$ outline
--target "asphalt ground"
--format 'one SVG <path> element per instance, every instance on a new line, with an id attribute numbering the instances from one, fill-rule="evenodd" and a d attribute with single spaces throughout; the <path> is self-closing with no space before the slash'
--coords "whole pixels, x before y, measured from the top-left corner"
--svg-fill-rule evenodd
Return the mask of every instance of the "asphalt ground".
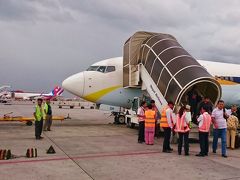
<path id="1" fill-rule="evenodd" d="M 190 156 L 177 155 L 177 144 L 172 145 L 174 151 L 170 154 L 162 153 L 162 138 L 156 138 L 153 146 L 137 143 L 137 129 L 132 129 L 128 128 L 124 125 L 117 125 L 113 124 L 113 117 L 108 117 L 111 113 L 93 109 L 82 109 L 78 108 L 70 109 L 59 109 L 53 104 L 53 111 L 54 115 L 70 116 L 72 118 L 62 121 L 57 121 L 53 122 L 52 131 L 43 132 L 44 139 L 40 140 L 35 140 L 34 133 L 34 126 L 27 126 L 23 123 L 19 122 L 0 122 L 0 149 L 10 149 L 16 158 L 9 160 L 0 160 L 0 180 L 31 179 L 55 179 L 59 180 L 64 179 L 94 179 L 98 180 L 123 179 L 172 179 L 170 180 L 179 179 L 189 180 L 198 179 L 221 180 L 236 180 L 240 179 L 240 149 L 232 150 L 227 151 L 229 158 L 221 158 L 220 145 L 216 155 L 210 152 L 208 157 L 198 157 L 194 156 L 199 152 L 199 144 L 190 144 Z M 18 103 L 14 105 L 0 105 L 0 116 L 11 111 L 14 116 L 31 116 L 35 106 L 31 103 Z M 38 148 L 38 158 L 25 158 L 27 148 Z M 52 145 L 57 154 L 46 154 L 47 149 Z"/>

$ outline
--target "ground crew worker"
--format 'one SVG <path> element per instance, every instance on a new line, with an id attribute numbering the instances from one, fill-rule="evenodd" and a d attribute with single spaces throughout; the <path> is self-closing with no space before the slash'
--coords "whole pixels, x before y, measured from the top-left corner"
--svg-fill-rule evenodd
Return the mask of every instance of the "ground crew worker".
<path id="1" fill-rule="evenodd" d="M 195 155 L 201 157 L 208 156 L 209 148 L 209 133 L 211 122 L 211 115 L 207 112 L 209 112 L 209 108 L 207 106 L 203 106 L 200 111 L 201 115 L 198 117 L 197 122 L 198 120 L 199 134 L 200 152 L 201 153 L 197 154 Z"/>
<path id="2" fill-rule="evenodd" d="M 141 105 L 138 109 L 137 113 L 139 125 L 139 130 L 138 139 L 138 143 L 142 143 L 145 142 L 144 138 L 145 124 L 144 125 L 145 121 L 145 110 L 147 106 L 146 102 L 144 100 L 141 104 Z"/>
<path id="3" fill-rule="evenodd" d="M 156 112 L 152 109 L 152 105 L 150 105 L 152 104 L 148 105 L 148 109 L 146 110 L 145 111 L 145 143 L 148 145 L 153 145 L 154 143 L 154 138 L 155 124 L 155 120 Z"/>
<path id="4" fill-rule="evenodd" d="M 181 155 L 183 139 L 184 139 L 184 147 L 185 155 L 188 156 L 189 154 L 189 133 L 190 129 L 189 126 L 189 120 L 190 119 L 186 118 L 186 109 L 189 109 L 190 111 L 190 106 L 188 105 L 184 106 L 182 106 L 179 111 L 177 115 L 176 125 L 175 128 L 175 132 L 178 132 L 179 137 L 178 146 L 178 154 Z"/>
<path id="5" fill-rule="evenodd" d="M 237 112 L 236 114 L 237 110 L 237 106 L 236 105 L 232 105 L 230 115 L 228 119 L 227 120 L 227 148 L 230 148 L 231 146 L 232 151 L 235 147 L 235 139 L 236 135 L 239 122 L 238 123 Z"/>
<path id="6" fill-rule="evenodd" d="M 213 111 L 211 115 L 212 116 L 213 128 L 213 143 L 212 145 L 213 153 L 216 153 L 218 143 L 218 139 L 219 137 L 221 138 L 222 156 L 222 157 L 227 158 L 226 151 L 226 139 L 227 127 L 227 123 L 225 118 L 229 117 L 228 116 L 226 112 L 225 113 L 224 102 L 223 100 L 219 100 L 217 104 L 217 106 Z"/>
<path id="7" fill-rule="evenodd" d="M 52 109 L 50 103 L 50 99 L 46 99 L 46 104 L 45 102 L 44 109 L 45 118 L 44 129 L 43 127 L 44 131 L 51 131 L 52 119 Z"/>
<path id="8" fill-rule="evenodd" d="M 160 123 L 160 128 L 161 126 L 164 130 L 164 135 L 163 148 L 162 152 L 169 153 L 173 150 L 170 146 L 170 142 L 171 132 L 173 128 L 173 109 L 174 105 L 173 102 L 169 101 L 168 104 L 162 111 Z"/>
<path id="9" fill-rule="evenodd" d="M 40 98 L 38 99 L 37 100 L 37 104 L 35 108 L 35 112 L 33 114 L 35 118 L 35 136 L 37 140 L 44 138 L 42 137 L 41 136 L 43 124 L 43 112 L 44 114 L 43 110 L 42 105 L 43 100 Z"/>

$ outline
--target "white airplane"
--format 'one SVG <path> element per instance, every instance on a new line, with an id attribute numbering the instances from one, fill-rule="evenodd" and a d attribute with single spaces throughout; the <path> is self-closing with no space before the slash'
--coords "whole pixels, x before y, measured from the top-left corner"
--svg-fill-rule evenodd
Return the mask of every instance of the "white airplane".
<path id="1" fill-rule="evenodd" d="M 73 75 L 64 80 L 62 84 L 63 88 L 71 93 L 84 99 L 93 102 L 97 104 L 106 104 L 115 106 L 119 106 L 127 108 L 131 107 L 133 98 L 142 96 L 144 92 L 139 88 L 123 88 L 123 57 L 118 57 L 97 62 L 89 67 L 87 70 Z M 207 61 L 203 60 L 197 60 L 201 65 L 206 68 L 209 73 L 214 77 L 218 77 L 217 80 L 220 84 L 222 89 L 222 99 L 228 104 L 240 104 L 240 78 L 239 74 L 240 70 L 240 64 L 234 64 L 218 62 Z"/>
<path id="2" fill-rule="evenodd" d="M 166 105 L 169 100 L 173 101 L 177 105 L 179 105 L 196 101 L 196 94 L 203 96 L 208 96 L 214 105 L 221 97 L 225 100 L 227 104 L 240 104 L 240 79 L 239 75 L 240 69 L 240 65 L 199 60 L 194 59 L 177 41 L 172 35 L 168 34 L 140 31 L 133 34 L 125 43 L 123 49 L 124 50 L 123 57 L 113 58 L 98 62 L 92 65 L 85 71 L 74 75 L 63 81 L 62 86 L 68 91 L 86 100 L 94 102 L 97 104 L 105 104 L 130 108 L 135 97 L 143 98 L 148 97 L 154 100 L 159 111 Z"/>
<path id="3" fill-rule="evenodd" d="M 30 92 L 18 91 L 18 90 L 16 91 L 12 91 L 8 96 L 12 97 L 12 96 L 16 99 L 31 100 L 39 98 L 54 98 L 61 95 L 63 93 L 64 89 L 58 86 L 56 86 L 52 91 L 46 94 L 47 93 L 40 93 Z"/>

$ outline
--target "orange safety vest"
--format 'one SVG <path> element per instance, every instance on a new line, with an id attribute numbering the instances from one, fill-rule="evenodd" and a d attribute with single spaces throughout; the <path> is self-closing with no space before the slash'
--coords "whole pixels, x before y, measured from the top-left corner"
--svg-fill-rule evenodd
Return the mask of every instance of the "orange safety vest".
<path id="1" fill-rule="evenodd" d="M 160 127 L 165 127 L 165 128 L 169 127 L 167 118 L 166 114 L 166 110 L 170 107 L 166 107 L 162 110 L 160 122 Z"/>
<path id="2" fill-rule="evenodd" d="M 179 132 L 184 133 L 190 131 L 189 125 L 184 123 L 187 123 L 185 121 L 186 113 L 184 113 L 180 119 L 179 115 L 177 115 L 176 125 L 175 128 L 175 132 Z"/>
<path id="3" fill-rule="evenodd" d="M 209 132 L 210 127 L 211 123 L 211 117 L 208 113 L 204 113 L 203 115 L 202 113 L 203 118 L 203 122 L 201 126 L 200 128 L 199 126 L 199 131 L 202 132 Z"/>
<path id="4" fill-rule="evenodd" d="M 145 128 L 155 128 L 155 116 L 156 112 L 154 110 L 148 109 L 150 110 L 146 110 L 145 113 Z"/>

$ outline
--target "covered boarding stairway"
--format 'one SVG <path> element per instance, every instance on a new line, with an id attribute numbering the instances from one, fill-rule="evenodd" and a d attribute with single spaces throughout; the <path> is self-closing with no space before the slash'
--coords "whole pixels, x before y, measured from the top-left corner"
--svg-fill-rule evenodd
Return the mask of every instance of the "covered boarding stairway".
<path id="1" fill-rule="evenodd" d="M 136 32 L 126 41 L 124 46 L 123 67 L 123 83 L 125 88 L 140 88 L 147 91 L 152 99 L 155 100 L 157 108 L 161 112 L 162 108 L 167 104 L 167 101 L 173 101 L 177 105 L 187 104 L 187 94 L 191 91 L 198 91 L 203 96 L 208 96 L 214 105 L 221 98 L 221 88 L 218 82 L 208 73 L 206 69 L 197 62 L 177 41 L 172 35 L 159 33 L 145 32 Z"/>

